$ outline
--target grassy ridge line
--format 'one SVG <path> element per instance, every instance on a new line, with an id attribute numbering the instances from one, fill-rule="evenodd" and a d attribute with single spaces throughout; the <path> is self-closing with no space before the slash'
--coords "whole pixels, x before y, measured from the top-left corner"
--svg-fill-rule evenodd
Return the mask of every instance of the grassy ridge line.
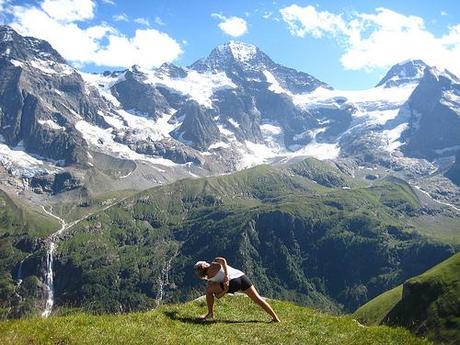
<path id="1" fill-rule="evenodd" d="M 311 309 L 280 301 L 270 301 L 283 321 L 279 324 L 272 324 L 264 312 L 247 298 L 241 297 L 227 297 L 217 302 L 217 322 L 199 322 L 196 317 L 205 312 L 204 301 L 195 301 L 180 305 L 166 305 L 150 312 L 115 315 L 92 316 L 85 314 L 80 314 L 44 319 L 28 319 L 16 321 L 0 322 L 0 343 L 5 345 L 16 344 L 151 344 L 159 343 L 166 344 L 240 344 L 244 343 L 259 344 L 389 344 L 413 345 L 418 344 L 430 344 L 427 340 L 413 336 L 406 330 L 382 326 L 364 327 L 349 317 L 339 317 L 321 313 Z"/>
<path id="2" fill-rule="evenodd" d="M 361 322 L 371 325 L 384 324 L 402 326 L 411 330 L 415 333 L 425 335 L 432 339 L 450 344 L 458 343 L 460 336 L 460 321 L 459 317 L 460 307 L 460 253 L 457 253 L 424 273 L 408 280 L 403 284 L 377 297 L 358 309 L 353 315 Z"/>

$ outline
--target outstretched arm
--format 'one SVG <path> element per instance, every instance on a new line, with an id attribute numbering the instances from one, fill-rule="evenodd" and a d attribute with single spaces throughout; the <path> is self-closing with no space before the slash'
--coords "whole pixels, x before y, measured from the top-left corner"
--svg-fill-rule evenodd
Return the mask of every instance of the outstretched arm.
<path id="1" fill-rule="evenodd" d="M 228 271 L 227 262 L 225 258 L 223 257 L 217 257 L 213 260 L 218 263 L 222 266 L 222 267 L 224 271 L 224 285 L 227 286 L 228 286 Z"/>

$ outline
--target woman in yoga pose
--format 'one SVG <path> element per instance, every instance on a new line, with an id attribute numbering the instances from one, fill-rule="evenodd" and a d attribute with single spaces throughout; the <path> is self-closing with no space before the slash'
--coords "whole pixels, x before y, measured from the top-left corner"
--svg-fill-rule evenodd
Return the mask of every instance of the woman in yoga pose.
<path id="1" fill-rule="evenodd" d="M 264 309 L 272 318 L 272 322 L 280 322 L 280 320 L 270 305 L 260 296 L 252 283 L 249 279 L 243 272 L 228 265 L 226 259 L 222 257 L 216 257 L 213 262 L 209 263 L 205 261 L 199 261 L 193 266 L 198 277 L 202 279 L 207 280 L 208 284 L 206 294 L 206 298 L 208 310 L 207 314 L 202 319 L 214 319 L 214 299 L 223 297 L 227 293 L 234 293 L 238 291 L 241 291 L 251 298 L 251 300 Z"/>

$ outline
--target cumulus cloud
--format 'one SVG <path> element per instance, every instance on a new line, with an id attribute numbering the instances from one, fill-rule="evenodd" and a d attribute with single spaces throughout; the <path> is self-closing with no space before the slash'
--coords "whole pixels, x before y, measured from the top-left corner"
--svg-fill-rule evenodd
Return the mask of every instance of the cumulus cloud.
<path id="1" fill-rule="evenodd" d="M 133 20 L 135 21 L 134 22 L 138 24 L 146 26 L 150 26 L 150 23 L 148 19 L 144 18 L 137 18 Z"/>
<path id="2" fill-rule="evenodd" d="M 122 14 L 114 15 L 113 18 L 114 20 L 119 22 L 120 21 L 129 22 L 129 19 L 126 13 L 120 13 Z"/>
<path id="3" fill-rule="evenodd" d="M 302 7 L 297 5 L 291 5 L 280 10 L 283 19 L 292 35 L 300 37 L 311 36 L 315 38 L 329 37 L 337 40 L 343 50 L 341 62 L 344 67 L 352 70 L 386 68 L 396 63 L 409 59 L 421 59 L 429 64 L 448 69 L 455 73 L 460 74 L 460 25 L 451 26 L 443 36 L 437 37 L 426 28 L 423 18 L 416 16 L 406 15 L 384 8 L 377 8 L 374 13 L 354 13 L 347 16 L 326 11 L 319 11 L 313 6 Z"/>
<path id="4" fill-rule="evenodd" d="M 49 7 L 47 12 L 43 6 L 15 6 L 9 9 L 13 16 L 12 20 L 9 24 L 20 33 L 24 35 L 32 36 L 46 40 L 67 60 L 77 65 L 84 65 L 90 63 L 103 66 L 114 67 L 127 67 L 136 64 L 146 68 L 150 68 L 158 66 L 165 62 L 172 62 L 183 52 L 179 43 L 167 34 L 153 29 L 138 29 L 133 36 L 129 37 L 120 32 L 116 28 L 104 23 L 97 25 L 82 27 L 78 25 L 78 21 L 94 17 L 94 12 L 81 11 L 82 0 L 65 0 L 69 7 L 56 12 Z M 43 4 L 50 0 L 46 0 Z"/>
<path id="5" fill-rule="evenodd" d="M 243 35 L 248 32 L 247 22 L 243 18 L 232 16 L 234 17 L 226 17 L 220 14 L 214 13 L 211 15 L 221 21 L 218 26 L 223 32 L 233 37 L 238 37 Z"/>
<path id="6" fill-rule="evenodd" d="M 61 21 L 70 22 L 77 21 L 81 21 L 91 19 L 94 17 L 94 13 L 95 3 L 91 0 L 44 0 L 41 4 L 41 8 L 52 18 Z"/>
<path id="7" fill-rule="evenodd" d="M 288 25 L 289 31 L 296 36 L 303 37 L 308 34 L 318 38 L 322 37 L 325 33 L 335 34 L 336 32 L 345 30 L 345 24 L 340 15 L 336 15 L 325 11 L 317 11 L 316 8 L 310 5 L 305 7 L 301 7 L 295 4 L 280 10 L 283 19 Z"/>

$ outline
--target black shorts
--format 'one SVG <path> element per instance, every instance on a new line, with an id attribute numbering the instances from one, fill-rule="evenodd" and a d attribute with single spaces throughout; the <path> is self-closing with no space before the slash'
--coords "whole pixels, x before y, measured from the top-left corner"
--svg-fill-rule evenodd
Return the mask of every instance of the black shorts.
<path id="1" fill-rule="evenodd" d="M 249 278 L 245 275 L 243 275 L 243 276 L 229 280 L 229 288 L 227 292 L 228 293 L 234 293 L 238 291 L 244 291 L 251 287 L 253 285 Z M 221 288 L 224 289 L 224 284 L 220 283 Z"/>

